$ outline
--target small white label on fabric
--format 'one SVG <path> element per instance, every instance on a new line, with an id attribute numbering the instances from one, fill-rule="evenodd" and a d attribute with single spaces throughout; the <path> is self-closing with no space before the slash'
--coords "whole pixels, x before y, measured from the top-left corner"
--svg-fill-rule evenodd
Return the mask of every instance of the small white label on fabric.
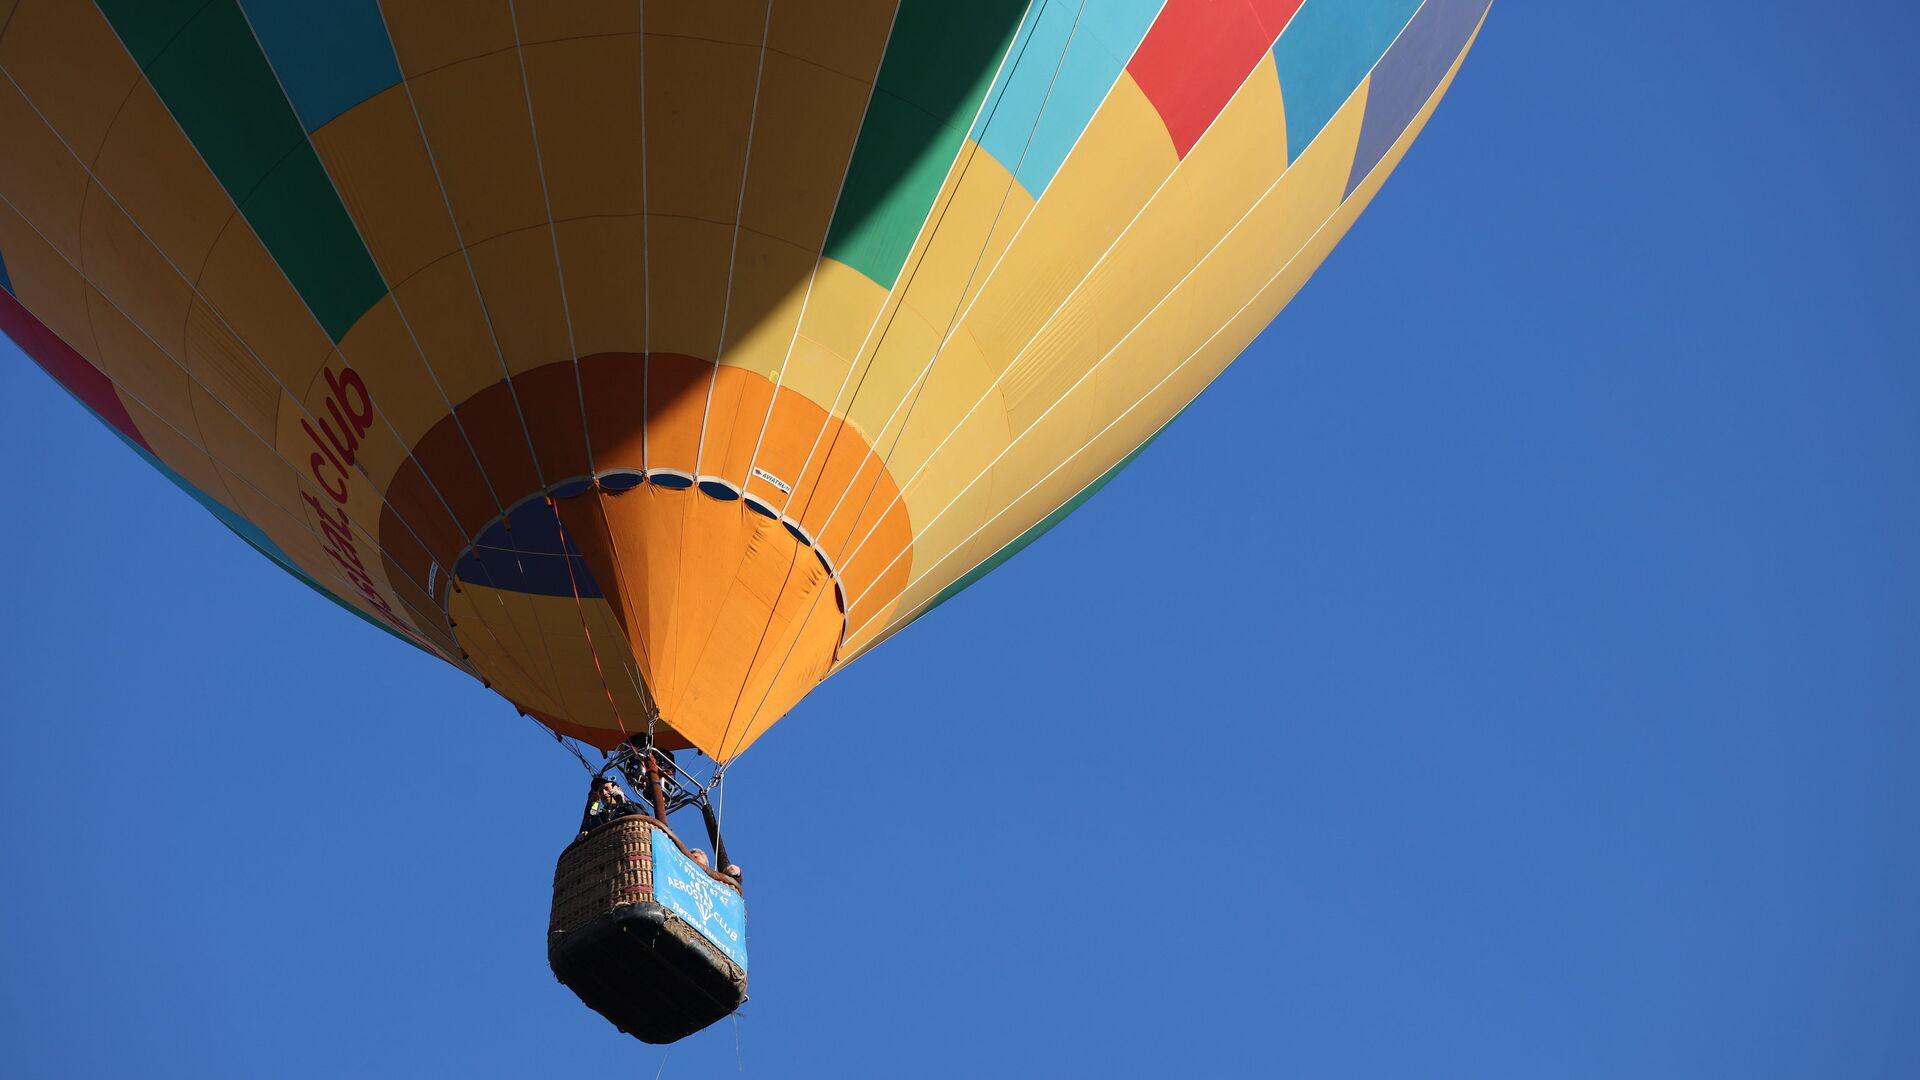
<path id="1" fill-rule="evenodd" d="M 751 468 L 752 475 L 769 483 L 785 494 L 791 494 L 791 486 L 784 481 L 757 465 Z"/>

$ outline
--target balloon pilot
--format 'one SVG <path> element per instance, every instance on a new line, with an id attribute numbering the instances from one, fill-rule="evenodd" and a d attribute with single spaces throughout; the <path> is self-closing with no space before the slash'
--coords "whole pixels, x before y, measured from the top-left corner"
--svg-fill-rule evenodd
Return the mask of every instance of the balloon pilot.
<path id="1" fill-rule="evenodd" d="M 650 745 L 644 735 L 635 735 L 609 764 L 645 797 L 643 802 L 629 798 L 613 774 L 596 774 L 590 782 L 589 796 L 579 829 L 581 837 L 619 818 L 636 815 L 649 816 L 665 825 L 671 811 L 696 805 L 717 857 L 710 860 L 705 850 L 697 847 L 688 848 L 691 859 L 708 872 L 729 878 L 737 887 L 743 879 L 742 867 L 729 859 L 717 816 L 704 790 L 683 785 L 672 752 Z"/>

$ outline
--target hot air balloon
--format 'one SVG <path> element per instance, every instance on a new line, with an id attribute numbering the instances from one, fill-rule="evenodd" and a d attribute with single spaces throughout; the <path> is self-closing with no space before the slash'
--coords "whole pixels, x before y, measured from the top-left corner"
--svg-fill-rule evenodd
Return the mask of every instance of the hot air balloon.
<path id="1" fill-rule="evenodd" d="M 1097 491 L 1273 320 L 1371 199 L 1444 93 L 1484 18 L 1489 0 L 844 0 L 831 4 L 765 0 L 0 0 L 0 328 L 142 457 L 288 573 L 392 635 L 470 673 L 559 736 L 622 755 L 647 797 L 698 787 L 648 779 L 674 749 L 730 763 L 821 681 L 989 572 Z M 675 908 L 661 923 L 744 987 L 745 953 Z M 671 840 L 620 857 L 662 868 L 690 851 Z"/>

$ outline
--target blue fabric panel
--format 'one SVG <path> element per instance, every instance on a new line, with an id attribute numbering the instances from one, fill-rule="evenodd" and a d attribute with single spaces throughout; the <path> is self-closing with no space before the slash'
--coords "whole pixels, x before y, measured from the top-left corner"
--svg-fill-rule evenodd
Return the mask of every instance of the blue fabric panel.
<path id="1" fill-rule="evenodd" d="M 1295 161 L 1353 93 L 1419 7 L 1421 0 L 1307 0 L 1273 46 L 1286 114 L 1289 161 Z"/>
<path id="2" fill-rule="evenodd" d="M 304 127 L 310 134 L 355 105 L 400 82 L 400 72 L 377 0 L 331 0 L 323 5 L 304 0 L 241 0 L 242 7 Z"/>
<path id="3" fill-rule="evenodd" d="M 505 522 L 496 522 L 483 532 L 474 550 L 466 555 L 454 570 L 462 580 L 502 590 L 555 597 L 597 598 L 603 596 L 585 561 L 569 537 L 564 537 L 559 519 L 544 499 L 534 499 L 512 510 Z"/>
<path id="4" fill-rule="evenodd" d="M 1372 72 L 1356 157 L 1345 191 L 1349 195 L 1385 155 L 1430 98 L 1463 50 L 1488 8 L 1491 0 L 1428 0 Z"/>
<path id="5" fill-rule="evenodd" d="M 971 137 L 1009 170 L 1036 199 L 1045 189 L 1117 79 L 1163 5 L 1159 0 L 1036 0 L 1029 9 Z"/>

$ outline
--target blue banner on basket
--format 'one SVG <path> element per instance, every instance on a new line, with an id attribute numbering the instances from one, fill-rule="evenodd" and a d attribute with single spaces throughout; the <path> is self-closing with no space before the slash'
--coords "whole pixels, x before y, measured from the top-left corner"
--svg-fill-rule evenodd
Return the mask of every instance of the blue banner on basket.
<path id="1" fill-rule="evenodd" d="M 660 829 L 651 829 L 651 840 L 655 899 L 694 928 L 745 972 L 747 966 L 744 901 L 738 893 L 717 881 L 683 853 L 675 842 Z"/>

